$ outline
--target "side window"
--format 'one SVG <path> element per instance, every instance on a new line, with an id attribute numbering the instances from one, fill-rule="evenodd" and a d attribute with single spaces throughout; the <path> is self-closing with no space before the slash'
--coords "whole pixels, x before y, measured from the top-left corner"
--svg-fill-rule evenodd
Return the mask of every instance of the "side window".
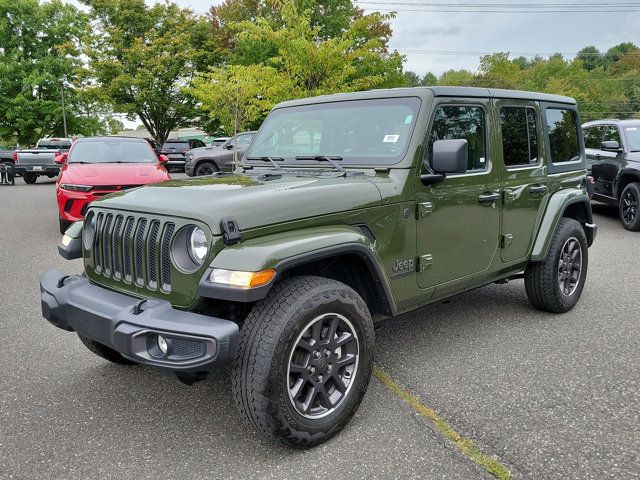
<path id="1" fill-rule="evenodd" d="M 575 112 L 570 110 L 551 108 L 546 108 L 546 118 L 552 163 L 557 164 L 566 162 L 577 161 L 580 159 L 580 147 L 578 133 L 577 116 Z"/>
<path id="2" fill-rule="evenodd" d="M 476 106 L 441 106 L 436 110 L 430 135 L 427 152 L 429 163 L 431 159 L 433 144 L 437 140 L 460 139 L 467 139 L 469 147 L 469 160 L 467 172 L 475 172 L 487 170 L 486 151 L 486 122 L 484 109 Z"/>
<path id="3" fill-rule="evenodd" d="M 239 135 L 237 139 L 237 147 L 240 148 L 245 147 L 250 144 L 252 136 L 253 135 Z"/>
<path id="4" fill-rule="evenodd" d="M 593 127 L 588 127 L 583 130 L 584 134 L 585 142 L 585 148 L 594 149 L 600 149 L 602 140 L 602 127 L 598 126 L 591 126 Z"/>
<path id="5" fill-rule="evenodd" d="M 503 156 L 504 162 L 507 167 L 517 167 L 534 165 L 538 164 L 539 155 L 537 131 L 536 113 L 533 108 L 525 107 L 502 107 L 500 112 L 503 152 Z"/>
<path id="6" fill-rule="evenodd" d="M 622 145 L 621 139 L 619 131 L 617 127 L 613 125 L 608 125 L 603 128 L 603 134 L 602 141 L 616 141 L 620 145 Z"/>

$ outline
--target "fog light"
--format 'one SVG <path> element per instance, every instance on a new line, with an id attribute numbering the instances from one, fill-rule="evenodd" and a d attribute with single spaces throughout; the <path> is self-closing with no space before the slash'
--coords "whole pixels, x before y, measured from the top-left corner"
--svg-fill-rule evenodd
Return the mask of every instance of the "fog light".
<path id="1" fill-rule="evenodd" d="M 168 350 L 168 345 L 167 341 L 163 336 L 159 335 L 158 336 L 157 341 L 158 347 L 162 354 L 166 355 Z"/>

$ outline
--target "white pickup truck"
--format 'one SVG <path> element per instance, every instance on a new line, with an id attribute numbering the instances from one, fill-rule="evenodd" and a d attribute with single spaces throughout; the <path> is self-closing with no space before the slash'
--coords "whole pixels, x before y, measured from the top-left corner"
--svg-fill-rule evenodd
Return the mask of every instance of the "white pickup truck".
<path id="1" fill-rule="evenodd" d="M 16 161 L 15 163 L 16 173 L 20 174 L 27 184 L 34 184 L 37 180 L 38 176 L 46 176 L 53 179 L 60 172 L 60 165 L 55 163 L 55 157 L 63 153 L 68 153 L 73 143 L 72 139 L 66 138 L 43 138 L 38 141 L 35 149 L 18 150 L 15 155 Z"/>

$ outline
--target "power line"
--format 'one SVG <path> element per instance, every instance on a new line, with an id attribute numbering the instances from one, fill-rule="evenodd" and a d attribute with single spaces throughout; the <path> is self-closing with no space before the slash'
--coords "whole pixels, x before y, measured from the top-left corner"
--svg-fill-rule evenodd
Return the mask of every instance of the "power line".
<path id="1" fill-rule="evenodd" d="M 401 50 L 405 53 L 418 54 L 454 55 L 492 55 L 498 53 L 506 53 L 510 55 L 533 56 L 550 56 L 559 54 L 565 56 L 584 56 L 605 57 L 613 55 L 626 56 L 640 56 L 640 51 L 632 51 L 632 52 L 609 54 L 605 52 L 601 53 L 589 52 L 578 52 L 574 53 L 564 52 L 512 52 L 508 51 L 504 52 L 488 51 L 460 51 L 438 50 L 412 49 Z"/>
<path id="2" fill-rule="evenodd" d="M 640 7 L 637 3 L 585 4 L 570 3 L 548 4 L 480 4 L 460 3 L 456 4 L 446 3 L 421 3 L 399 2 L 368 0 L 362 0 L 357 3 L 365 10 L 375 11 L 454 13 L 619 13 L 640 12 Z"/>

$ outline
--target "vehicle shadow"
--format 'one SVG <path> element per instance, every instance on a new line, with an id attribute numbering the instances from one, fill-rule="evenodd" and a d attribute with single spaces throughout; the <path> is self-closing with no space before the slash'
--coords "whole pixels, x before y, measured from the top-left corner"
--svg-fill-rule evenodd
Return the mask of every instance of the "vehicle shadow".
<path id="1" fill-rule="evenodd" d="M 614 219 L 619 219 L 619 215 L 618 208 L 615 206 L 610 205 L 601 203 L 592 203 L 592 210 L 594 214 L 602 215 Z"/>

